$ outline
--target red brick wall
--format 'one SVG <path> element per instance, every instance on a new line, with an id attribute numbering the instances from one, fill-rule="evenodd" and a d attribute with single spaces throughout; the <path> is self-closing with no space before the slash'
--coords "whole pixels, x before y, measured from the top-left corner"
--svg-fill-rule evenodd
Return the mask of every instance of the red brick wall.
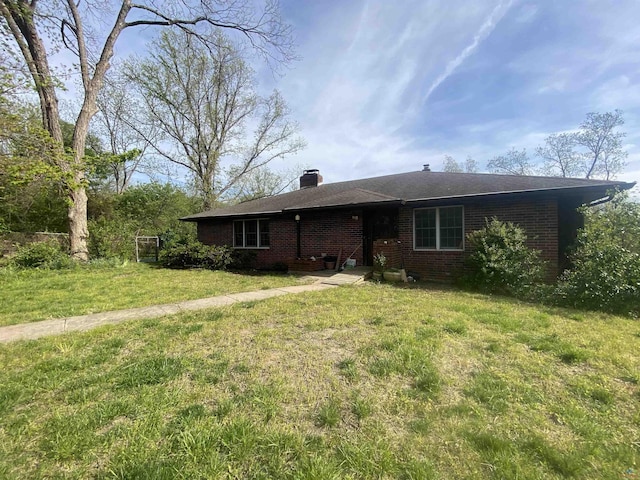
<path id="1" fill-rule="evenodd" d="M 401 255 L 400 246 L 397 241 L 399 239 L 378 239 L 373 242 L 373 247 L 372 251 L 374 256 L 379 253 L 385 254 L 386 262 L 385 268 L 401 268 Z"/>
<path id="2" fill-rule="evenodd" d="M 308 258 L 312 256 L 320 257 L 321 253 L 337 256 L 342 248 L 341 264 L 362 241 L 362 213 L 358 210 L 352 210 L 346 211 L 337 210 L 320 212 L 300 212 L 301 246 L 301 258 Z M 269 218 L 270 238 L 270 249 L 255 249 L 257 256 L 257 267 L 267 266 L 276 262 L 289 260 L 296 257 L 296 224 L 293 213 Z M 228 245 L 233 245 L 233 229 L 231 220 L 206 220 L 198 223 L 198 239 L 205 244 Z M 356 259 L 357 265 L 363 265 L 362 249 L 361 245 L 352 257 Z"/>
<path id="3" fill-rule="evenodd" d="M 504 201 L 505 199 L 484 200 L 478 203 L 464 205 L 464 220 L 465 234 L 481 228 L 485 225 L 485 218 L 496 217 L 501 220 L 516 223 L 526 230 L 529 247 L 541 250 L 541 257 L 548 262 L 547 277 L 552 280 L 558 273 L 558 221 L 557 198 L 542 198 L 538 200 Z M 420 274 L 422 279 L 449 282 L 462 272 L 465 256 L 469 254 L 469 246 L 465 244 L 465 251 L 418 251 L 413 249 L 413 207 L 401 207 L 399 221 L 400 238 L 405 268 Z"/>

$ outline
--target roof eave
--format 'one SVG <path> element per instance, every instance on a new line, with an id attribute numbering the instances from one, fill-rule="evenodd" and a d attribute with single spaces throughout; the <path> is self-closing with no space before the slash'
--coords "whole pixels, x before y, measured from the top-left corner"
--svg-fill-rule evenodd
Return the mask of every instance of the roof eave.
<path id="1" fill-rule="evenodd" d="M 229 213 L 214 215 L 198 215 L 183 217 L 178 220 L 185 221 L 196 222 L 201 220 L 214 219 L 235 218 L 251 216 L 274 215 L 288 213 L 300 212 L 312 210 L 324 209 L 364 207 L 382 204 L 391 204 L 396 203 L 400 204 L 404 201 L 400 199 L 390 199 L 378 201 L 345 203 L 324 205 L 302 206 L 297 206 L 285 208 L 281 210 L 264 211 Z"/>
<path id="2" fill-rule="evenodd" d="M 586 190 L 603 189 L 610 190 L 614 188 L 619 187 L 624 190 L 628 190 L 634 187 L 636 183 L 621 182 L 608 185 L 607 184 L 593 185 L 583 185 L 556 187 L 551 187 L 535 189 L 529 189 L 505 191 L 467 194 L 413 199 L 407 199 L 406 202 L 408 203 L 445 200 L 450 199 L 477 198 L 481 197 L 507 195 L 514 194 L 540 193 L 547 192 L 558 192 L 565 191 Z"/>
<path id="3" fill-rule="evenodd" d="M 178 220 L 182 221 L 194 221 L 210 219 L 219 218 L 229 218 L 245 216 L 252 216 L 265 215 L 278 214 L 283 212 L 280 210 L 276 210 L 272 211 L 261 211 L 241 213 L 228 213 L 213 215 L 207 215 L 199 214 L 183 217 Z"/>

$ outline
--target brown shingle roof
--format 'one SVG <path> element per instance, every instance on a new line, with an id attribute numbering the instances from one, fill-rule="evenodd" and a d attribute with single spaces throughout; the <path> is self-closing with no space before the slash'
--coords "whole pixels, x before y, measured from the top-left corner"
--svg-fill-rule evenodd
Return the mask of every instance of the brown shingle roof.
<path id="1" fill-rule="evenodd" d="M 212 210 L 188 216 L 182 219 L 192 221 L 209 218 L 272 214 L 286 211 L 374 204 L 389 202 L 407 202 L 506 194 L 552 191 L 574 191 L 601 190 L 603 196 L 607 190 L 614 188 L 628 189 L 636 184 L 616 181 L 594 180 L 553 177 L 524 176 L 418 171 L 321 185 Z"/>

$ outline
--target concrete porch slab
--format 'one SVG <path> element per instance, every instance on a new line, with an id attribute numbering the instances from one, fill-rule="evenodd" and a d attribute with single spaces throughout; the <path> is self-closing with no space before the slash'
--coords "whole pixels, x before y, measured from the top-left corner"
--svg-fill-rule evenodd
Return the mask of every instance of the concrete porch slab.
<path id="1" fill-rule="evenodd" d="M 372 271 L 371 267 L 360 266 L 362 267 L 348 268 L 338 272 L 331 270 L 325 270 L 314 272 L 293 272 L 301 275 L 304 280 L 312 281 L 316 284 L 331 285 L 342 285 L 355 284 L 363 281 L 370 277 Z"/>

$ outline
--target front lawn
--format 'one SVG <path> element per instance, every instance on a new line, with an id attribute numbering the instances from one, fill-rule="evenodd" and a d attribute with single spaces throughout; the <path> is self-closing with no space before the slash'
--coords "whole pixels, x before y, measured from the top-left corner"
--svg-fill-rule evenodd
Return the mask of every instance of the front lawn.
<path id="1" fill-rule="evenodd" d="M 78 268 L 70 270 L 18 270 L 0 269 L 0 326 L 114 310 L 197 299 L 231 293 L 273 288 L 298 284 L 299 278 L 283 274 L 259 275 L 240 275 L 227 272 L 204 270 L 172 270 L 141 263 L 119 267 L 103 268 Z"/>
<path id="2" fill-rule="evenodd" d="M 443 290 L 424 290 L 369 284 L 302 294 L 143 321 L 133 321 L 88 332 L 0 346 L 0 478 L 244 478 L 337 479 L 394 478 L 421 479 L 541 479 L 637 479 L 640 460 L 640 322 L 625 318 L 529 306 L 510 300 Z"/>

